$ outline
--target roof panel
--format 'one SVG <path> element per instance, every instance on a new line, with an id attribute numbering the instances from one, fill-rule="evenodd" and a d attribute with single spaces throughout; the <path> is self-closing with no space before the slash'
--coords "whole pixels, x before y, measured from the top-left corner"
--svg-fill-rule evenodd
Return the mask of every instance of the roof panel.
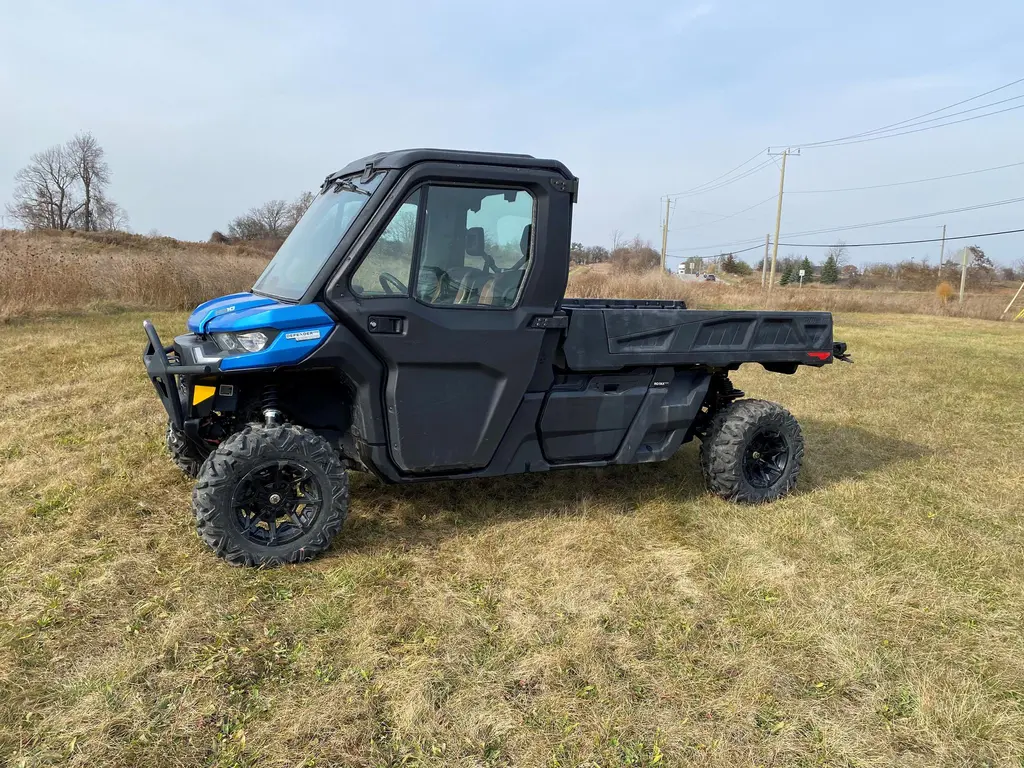
<path id="1" fill-rule="evenodd" d="M 373 154 L 353 161 L 337 172 L 330 174 L 327 178 L 335 178 L 360 172 L 369 162 L 380 169 L 402 169 L 418 163 L 429 161 L 500 166 L 523 167 L 552 171 L 572 180 L 572 174 L 564 164 L 557 160 L 537 158 L 527 154 L 498 153 L 428 148 L 413 148 Z"/>

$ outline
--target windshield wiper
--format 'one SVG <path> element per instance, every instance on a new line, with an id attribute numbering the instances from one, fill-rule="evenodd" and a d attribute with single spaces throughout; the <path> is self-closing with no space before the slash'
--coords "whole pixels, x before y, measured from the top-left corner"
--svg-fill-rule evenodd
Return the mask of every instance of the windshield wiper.
<path id="1" fill-rule="evenodd" d="M 368 197 L 371 196 L 371 192 L 359 186 L 350 180 L 348 179 L 338 179 L 330 183 L 335 192 L 346 191 L 362 194 Z"/>

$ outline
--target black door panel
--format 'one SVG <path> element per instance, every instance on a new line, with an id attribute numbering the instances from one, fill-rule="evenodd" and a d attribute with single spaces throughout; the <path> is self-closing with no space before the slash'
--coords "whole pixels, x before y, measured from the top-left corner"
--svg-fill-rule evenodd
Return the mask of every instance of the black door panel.
<path id="1" fill-rule="evenodd" d="M 567 277 L 571 194 L 552 185 L 556 180 L 549 172 L 498 167 L 422 165 L 410 169 L 388 193 L 388 202 L 378 212 L 328 285 L 327 299 L 343 321 L 383 363 L 387 371 L 383 397 L 388 437 L 388 456 L 398 473 L 426 475 L 485 469 L 492 460 L 536 372 L 546 330 L 529 326 L 535 316 L 551 316 L 563 293 Z M 409 295 L 398 295 L 401 285 L 392 286 L 393 295 L 368 295 L 374 280 L 361 280 L 359 292 L 352 287 L 361 262 L 399 213 L 403 201 L 419 200 Z M 475 229 L 497 206 L 519 204 L 518 191 L 527 191 L 533 201 L 533 219 L 526 224 L 516 218 L 483 239 Z M 504 191 L 460 216 L 436 209 L 433 200 L 459 200 L 459 194 L 434 193 L 435 186 Z M 390 245 L 391 250 L 381 248 L 383 268 L 396 252 L 409 253 Z M 432 273 L 443 281 L 421 282 Z"/>
<path id="2" fill-rule="evenodd" d="M 385 396 L 390 450 L 397 466 L 407 473 L 431 473 L 484 468 L 489 463 L 533 375 L 545 332 L 527 328 L 529 314 L 522 310 L 508 311 L 438 308 L 423 305 L 411 299 L 377 299 L 377 303 L 406 303 L 405 332 L 400 334 L 368 334 L 369 344 L 386 363 L 388 370 Z M 378 312 L 392 312 L 382 306 Z"/>
<path id="3" fill-rule="evenodd" d="M 556 385 L 547 397 L 540 420 L 543 451 L 546 458 L 553 463 L 608 459 L 616 453 L 649 389 L 652 378 L 651 371 L 631 374 L 573 377 L 568 381 Z"/>

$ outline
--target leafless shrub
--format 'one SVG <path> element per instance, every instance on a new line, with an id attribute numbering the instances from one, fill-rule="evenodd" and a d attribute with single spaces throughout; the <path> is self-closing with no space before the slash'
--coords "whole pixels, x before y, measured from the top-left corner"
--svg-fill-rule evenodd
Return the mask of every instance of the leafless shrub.
<path id="1" fill-rule="evenodd" d="M 644 273 L 659 266 L 661 262 L 660 252 L 654 250 L 649 242 L 644 240 L 640 236 L 636 236 L 630 241 L 615 246 L 610 255 L 609 260 L 617 272 L 629 274 L 637 274 Z"/>

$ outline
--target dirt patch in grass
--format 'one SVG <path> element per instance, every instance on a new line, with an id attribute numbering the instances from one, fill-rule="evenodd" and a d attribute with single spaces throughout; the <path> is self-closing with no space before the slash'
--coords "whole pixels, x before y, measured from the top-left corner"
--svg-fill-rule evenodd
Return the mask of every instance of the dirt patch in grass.
<path id="1" fill-rule="evenodd" d="M 356 475 L 350 521 L 328 555 L 310 564 L 265 572 L 230 569 L 207 552 L 192 532 L 188 483 L 162 452 L 163 417 L 139 362 L 141 315 L 89 316 L 0 327 L 0 495 L 4 524 L 0 563 L 0 758 L 12 765 L 394 765 L 761 765 L 852 766 L 1019 765 L 1024 743 L 1024 564 L 1021 327 L 970 320 L 856 315 L 838 317 L 837 338 L 850 342 L 857 364 L 782 376 L 745 368 L 734 379 L 748 394 L 786 403 L 804 425 L 809 448 L 798 494 L 768 507 L 736 507 L 703 494 L 693 445 L 663 465 L 390 488 Z M 182 314 L 156 316 L 160 328 L 181 327 Z"/>

